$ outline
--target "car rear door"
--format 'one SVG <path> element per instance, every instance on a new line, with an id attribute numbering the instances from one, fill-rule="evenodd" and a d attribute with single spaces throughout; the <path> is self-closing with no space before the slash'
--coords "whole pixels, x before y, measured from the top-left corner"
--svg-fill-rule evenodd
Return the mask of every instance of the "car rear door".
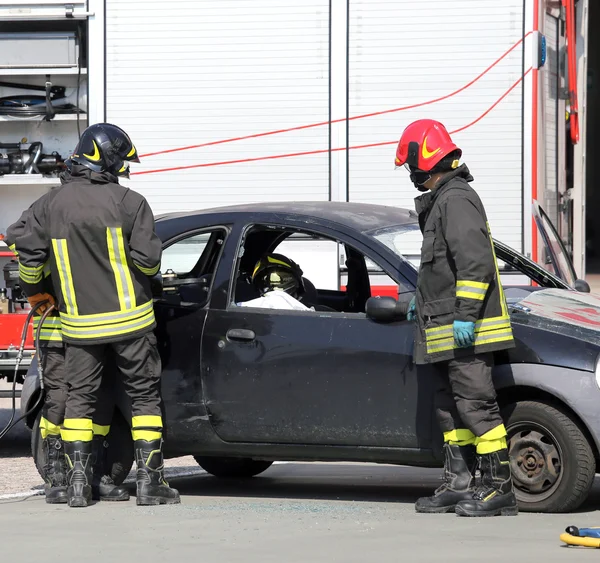
<path id="1" fill-rule="evenodd" d="M 258 309 L 237 306 L 226 299 L 212 299 L 204 330 L 202 346 L 202 386 L 210 419 L 217 434 L 225 441 L 293 444 L 398 447 L 404 448 L 429 447 L 433 417 L 431 406 L 431 379 L 418 379 L 416 367 L 412 362 L 413 325 L 407 321 L 384 324 L 374 323 L 362 313 L 347 313 Z M 229 269 L 220 275 L 226 284 L 237 276 L 223 260 L 222 266 Z M 225 295 L 225 291 L 217 290 L 217 297 Z M 375 262 L 377 256 L 367 256 Z"/>

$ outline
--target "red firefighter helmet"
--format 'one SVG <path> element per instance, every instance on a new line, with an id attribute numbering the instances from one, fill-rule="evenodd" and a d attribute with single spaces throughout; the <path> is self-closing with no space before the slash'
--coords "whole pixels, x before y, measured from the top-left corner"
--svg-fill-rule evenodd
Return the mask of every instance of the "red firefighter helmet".
<path id="1" fill-rule="evenodd" d="M 448 132 L 442 123 L 429 119 L 421 119 L 409 124 L 403 132 L 397 148 L 395 162 L 397 166 L 407 165 L 412 171 L 417 170 L 425 172 L 435 172 L 456 168 L 462 152 L 453 142 Z M 451 160 L 445 158 L 452 154 Z"/>

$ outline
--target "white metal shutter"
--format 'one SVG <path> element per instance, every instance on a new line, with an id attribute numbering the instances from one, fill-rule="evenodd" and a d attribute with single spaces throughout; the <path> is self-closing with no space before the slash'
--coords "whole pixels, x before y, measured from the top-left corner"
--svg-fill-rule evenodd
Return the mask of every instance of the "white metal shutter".
<path id="1" fill-rule="evenodd" d="M 106 0 L 107 38 L 107 120 L 125 128 L 131 135 L 141 154 L 329 120 L 329 0 L 202 0 Z M 155 213 L 202 208 L 233 203 L 275 200 L 327 200 L 329 196 L 329 158 L 327 152 L 316 155 L 133 176 L 129 185 L 147 197 Z M 325 149 L 330 145 L 328 125 L 316 128 L 145 158 L 132 171 L 158 169 Z"/>
<path id="2" fill-rule="evenodd" d="M 545 159 L 545 181 L 540 202 L 555 226 L 559 226 L 558 215 L 558 136 L 559 103 L 558 78 L 560 70 L 558 53 L 559 49 L 559 20 L 546 12 L 545 17 L 544 34 L 546 38 L 547 58 L 543 72 L 543 83 L 544 93 L 543 97 L 544 109 L 543 117 L 544 121 L 545 149 L 544 153 Z"/>
<path id="3" fill-rule="evenodd" d="M 354 116 L 419 103 L 446 95 L 466 85 L 522 38 L 523 0 L 476 0 L 350 0 L 349 57 L 349 116 Z M 463 162 L 467 163 L 475 179 L 472 185 L 482 197 L 494 236 L 520 249 L 522 236 L 522 89 L 520 84 L 478 124 L 452 137 L 463 150 Z M 398 141 L 405 126 L 415 119 L 430 118 L 443 122 L 450 131 L 467 125 L 485 112 L 518 80 L 522 73 L 522 47 L 518 47 L 474 85 L 447 100 L 411 110 L 351 121 L 349 125 L 350 146 L 389 141 Z M 414 197 L 420 195 L 410 182 L 404 169 L 394 170 L 395 144 L 381 147 L 351 150 L 349 154 L 349 200 L 414 208 Z M 416 240 L 404 252 L 409 255 L 419 253 L 420 242 Z"/>

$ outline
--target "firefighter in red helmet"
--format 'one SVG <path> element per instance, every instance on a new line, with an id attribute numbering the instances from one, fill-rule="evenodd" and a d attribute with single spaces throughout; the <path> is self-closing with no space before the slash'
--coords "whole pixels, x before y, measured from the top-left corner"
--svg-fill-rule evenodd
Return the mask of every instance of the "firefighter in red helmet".
<path id="1" fill-rule="evenodd" d="M 507 306 L 501 283 L 486 213 L 479 196 L 469 184 L 474 180 L 465 164 L 458 164 L 463 153 L 454 143 L 445 127 L 437 121 L 425 119 L 413 122 L 404 130 L 396 152 L 395 166 L 405 166 L 410 172 L 410 179 L 418 190 L 425 193 L 415 199 L 423 241 L 416 293 L 410 306 L 409 319 L 416 323 L 415 360 L 417 364 L 433 364 L 440 378 L 435 397 L 436 414 L 444 437 L 445 467 L 444 482 L 432 496 L 417 499 L 416 512 L 443 513 L 452 511 L 464 516 L 516 515 L 518 511 L 511 475 L 505 428 L 500 413 L 492 380 L 493 352 L 513 347 L 514 343 Z M 479 466 L 482 480 L 475 486 L 475 470 Z"/>

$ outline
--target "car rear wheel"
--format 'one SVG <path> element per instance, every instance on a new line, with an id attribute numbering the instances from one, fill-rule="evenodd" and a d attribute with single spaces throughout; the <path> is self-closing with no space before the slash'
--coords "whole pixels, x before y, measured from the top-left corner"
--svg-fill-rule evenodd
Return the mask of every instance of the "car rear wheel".
<path id="1" fill-rule="evenodd" d="M 274 463 L 270 461 L 255 460 L 248 458 L 230 458 L 212 457 L 194 456 L 194 458 L 201 467 L 211 475 L 221 478 L 248 478 L 253 477 L 265 471 Z"/>
<path id="2" fill-rule="evenodd" d="M 589 442 L 578 423 L 570 415 L 547 403 L 530 401 L 522 401 L 505 406 L 502 410 L 508 435 L 507 439 L 511 461 L 512 477 L 520 510 L 530 512 L 547 512 L 554 513 L 569 512 L 579 507 L 586 499 L 594 479 L 596 467 L 594 455 Z"/>
<path id="3" fill-rule="evenodd" d="M 110 475 L 115 483 L 119 485 L 123 482 L 129 473 L 132 467 L 134 459 L 133 445 L 130 428 L 123 417 L 120 411 L 115 411 L 110 432 L 107 437 L 109 445 L 107 454 L 110 471 Z M 39 427 L 39 423 L 42 415 L 41 409 L 36 418 L 32 428 L 31 443 L 31 449 L 36 467 L 41 477 L 44 478 L 44 458 L 43 443 Z"/>

